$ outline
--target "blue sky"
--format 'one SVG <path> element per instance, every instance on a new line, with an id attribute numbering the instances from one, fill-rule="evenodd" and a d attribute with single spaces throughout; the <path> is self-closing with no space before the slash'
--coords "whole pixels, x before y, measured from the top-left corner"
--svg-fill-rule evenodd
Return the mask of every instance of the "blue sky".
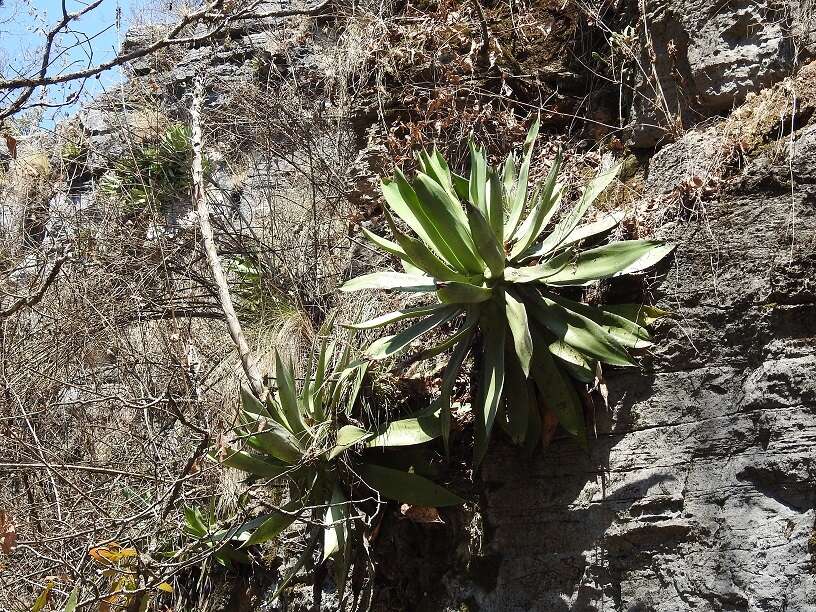
<path id="1" fill-rule="evenodd" d="M 14 76 L 16 72 L 32 73 L 33 61 L 37 56 L 37 48 L 44 42 L 44 32 L 51 28 L 62 16 L 62 0 L 0 0 L 0 66 L 4 77 Z M 58 41 L 64 48 L 81 43 L 65 52 L 51 68 L 48 74 L 55 74 L 86 68 L 90 62 L 96 64 L 112 58 L 118 49 L 120 35 L 116 27 L 117 8 L 121 9 L 121 35 L 123 36 L 128 24 L 128 19 L 132 13 L 132 0 L 104 0 L 98 7 L 79 20 L 72 23 L 73 32 L 62 36 Z M 79 103 L 58 111 L 47 111 L 42 123 L 46 128 L 67 114 L 73 114 L 81 103 L 115 84 L 121 78 L 118 69 L 113 69 L 97 79 L 91 79 L 87 82 Z M 48 97 L 51 102 L 59 101 L 78 88 L 74 86 L 67 90 L 58 86 L 49 90 Z M 79 10 L 87 4 L 77 0 L 66 0 L 67 8 L 71 13 Z"/>

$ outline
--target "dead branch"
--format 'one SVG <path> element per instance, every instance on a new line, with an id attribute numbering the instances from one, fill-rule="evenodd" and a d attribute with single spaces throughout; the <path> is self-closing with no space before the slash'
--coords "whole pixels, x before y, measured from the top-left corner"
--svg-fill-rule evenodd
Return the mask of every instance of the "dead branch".
<path id="1" fill-rule="evenodd" d="M 65 255 L 58 258 L 38 290 L 32 295 L 20 298 L 7 309 L 0 312 L 0 317 L 4 318 L 10 316 L 22 308 L 36 305 L 42 298 L 57 276 L 63 264 L 67 258 Z"/>
<path id="2" fill-rule="evenodd" d="M 208 264 L 218 291 L 219 301 L 225 317 L 230 334 L 238 349 L 242 365 L 254 394 L 261 399 L 264 393 L 264 386 L 254 357 L 247 343 L 233 305 L 225 275 L 216 249 L 204 187 L 202 155 L 201 108 L 203 97 L 203 82 L 200 75 L 196 80 L 191 111 L 192 144 L 193 150 L 192 174 L 193 180 L 193 203 L 198 214 L 201 233 Z"/>

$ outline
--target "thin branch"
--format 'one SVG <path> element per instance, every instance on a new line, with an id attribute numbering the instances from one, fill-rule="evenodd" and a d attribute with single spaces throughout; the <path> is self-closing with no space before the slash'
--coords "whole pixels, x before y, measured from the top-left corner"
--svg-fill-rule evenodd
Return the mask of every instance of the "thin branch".
<path id="1" fill-rule="evenodd" d="M 35 305 L 41 300 L 48 289 L 54 281 L 67 258 L 66 256 L 61 256 L 56 261 L 54 265 L 38 290 L 34 294 L 19 299 L 7 309 L 0 312 L 0 318 L 4 318 L 10 316 L 19 310 L 24 307 L 30 307 Z"/>

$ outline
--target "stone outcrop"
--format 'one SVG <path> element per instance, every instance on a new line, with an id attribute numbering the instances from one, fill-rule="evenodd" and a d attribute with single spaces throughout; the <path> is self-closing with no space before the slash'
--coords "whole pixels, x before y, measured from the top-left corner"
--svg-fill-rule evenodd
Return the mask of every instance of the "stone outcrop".
<path id="1" fill-rule="evenodd" d="M 790 74 L 797 64 L 812 57 L 815 51 L 813 7 L 807 2 L 776 2 L 744 0 L 721 2 L 710 0 L 695 0 L 691 2 L 641 0 L 635 12 L 640 48 L 636 71 L 636 89 L 634 98 L 632 144 L 637 147 L 650 147 L 670 141 L 683 127 L 691 127 L 705 117 L 728 112 L 733 106 L 741 104 L 748 94 L 770 86 Z"/>

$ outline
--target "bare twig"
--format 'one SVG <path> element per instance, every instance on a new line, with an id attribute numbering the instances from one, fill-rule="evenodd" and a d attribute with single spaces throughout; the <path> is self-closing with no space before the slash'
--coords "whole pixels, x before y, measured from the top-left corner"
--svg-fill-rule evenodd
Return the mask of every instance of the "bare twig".
<path id="1" fill-rule="evenodd" d="M 0 317 L 6 317 L 10 316 L 22 308 L 36 305 L 41 300 L 45 293 L 54 281 L 67 257 L 62 255 L 56 261 L 40 287 L 34 294 L 21 298 L 16 301 L 8 308 L 0 312 Z"/>

